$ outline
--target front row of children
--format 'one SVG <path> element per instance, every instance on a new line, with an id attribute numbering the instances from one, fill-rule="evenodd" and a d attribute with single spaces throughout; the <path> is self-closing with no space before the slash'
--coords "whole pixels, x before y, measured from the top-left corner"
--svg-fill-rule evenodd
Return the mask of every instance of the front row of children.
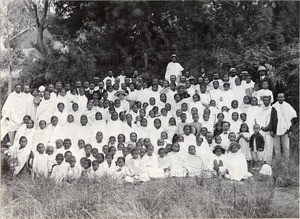
<path id="1" fill-rule="evenodd" d="M 22 136 L 19 141 L 21 146 L 15 150 L 8 153 L 14 170 L 14 175 L 20 174 L 26 167 L 26 163 L 31 163 L 31 171 L 34 178 L 42 177 L 52 179 L 57 183 L 68 182 L 70 183 L 81 178 L 86 178 L 91 180 L 98 179 L 106 175 L 119 182 L 145 182 L 153 179 L 171 177 L 191 177 L 195 176 L 227 178 L 239 181 L 253 175 L 248 172 L 246 156 L 241 152 L 241 145 L 236 141 L 232 141 L 229 146 L 226 155 L 224 148 L 220 145 L 216 145 L 208 159 L 202 156 L 201 146 L 190 145 L 188 148 L 188 155 L 183 159 L 179 152 L 181 145 L 177 142 L 158 149 L 158 157 L 154 153 L 154 147 L 150 144 L 147 148 L 141 147 L 135 147 L 128 152 L 129 148 L 123 148 L 122 154 L 116 154 L 116 151 L 111 148 L 105 156 L 97 151 L 92 149 L 89 144 L 85 145 L 85 156 L 79 160 L 69 151 L 62 153 L 53 154 L 53 150 L 45 150 L 43 143 L 37 144 L 37 153 L 33 153 L 27 146 L 27 141 L 26 137 Z M 251 140 L 257 145 L 259 142 L 254 136 Z M 254 150 L 258 159 L 260 155 L 260 150 Z M 207 162 L 202 162 L 205 158 Z M 197 150 L 201 151 L 197 154 Z"/>

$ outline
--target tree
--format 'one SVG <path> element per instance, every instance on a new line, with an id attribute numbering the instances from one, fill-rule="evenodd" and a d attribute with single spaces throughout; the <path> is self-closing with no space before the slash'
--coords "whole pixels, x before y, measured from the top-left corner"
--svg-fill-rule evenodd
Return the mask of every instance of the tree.
<path id="1" fill-rule="evenodd" d="M 43 2 L 41 4 L 38 0 L 38 2 L 34 2 L 33 0 L 23 0 L 23 2 L 29 10 L 29 11 L 31 15 L 35 20 L 35 24 L 37 32 L 37 43 L 38 47 L 42 54 L 44 54 L 47 52 L 46 51 L 43 39 L 43 33 L 45 29 L 46 29 L 48 25 L 46 22 L 46 18 L 50 2 L 48 1 L 50 0 L 43 0 Z M 41 7 L 42 7 L 40 10 L 38 9 Z"/>

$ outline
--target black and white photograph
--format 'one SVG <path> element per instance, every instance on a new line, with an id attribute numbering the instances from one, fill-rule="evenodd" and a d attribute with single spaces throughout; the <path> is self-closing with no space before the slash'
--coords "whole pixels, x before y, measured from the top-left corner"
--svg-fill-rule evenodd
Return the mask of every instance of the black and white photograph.
<path id="1" fill-rule="evenodd" d="M 9 219 L 18 218 L 93 218 L 144 218 L 299 218 L 299 38 L 299 17 L 300 1 L 252 0 L 150 1 L 146 0 L 122 1 L 5 0 L 0 0 L 0 8 L 1 170 L 1 218 Z"/>

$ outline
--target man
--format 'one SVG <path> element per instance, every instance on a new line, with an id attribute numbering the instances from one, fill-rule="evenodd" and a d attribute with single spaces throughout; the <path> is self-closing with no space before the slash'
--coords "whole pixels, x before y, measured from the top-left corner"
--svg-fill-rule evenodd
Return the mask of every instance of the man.
<path id="1" fill-rule="evenodd" d="M 235 79 L 238 78 L 237 73 L 238 73 L 236 69 L 237 68 L 230 68 L 229 74 L 230 78 L 229 76 L 229 82 L 231 86 L 232 89 L 235 85 Z"/>
<path id="2" fill-rule="evenodd" d="M 297 116 L 296 112 L 290 104 L 284 101 L 285 97 L 283 93 L 279 93 L 277 96 L 277 102 L 271 106 L 275 109 L 274 112 L 277 116 L 271 115 L 271 124 L 268 125 L 267 129 L 270 129 L 271 126 L 277 122 L 277 126 L 274 129 L 274 148 L 276 158 L 281 156 L 281 145 L 283 149 L 283 154 L 285 162 L 289 162 L 290 150 L 290 142 L 289 138 L 290 134 L 290 128 L 292 124 L 292 119 L 296 118 Z M 275 120 L 277 117 L 277 121 Z"/>
<path id="3" fill-rule="evenodd" d="M 264 81 L 268 81 L 269 86 L 269 90 L 274 91 L 274 85 L 272 80 L 267 73 L 267 69 L 263 66 L 259 66 L 257 73 L 259 76 L 259 78 L 257 82 L 258 82 L 260 90 L 261 88 L 262 90 L 262 84 Z"/>
<path id="4" fill-rule="evenodd" d="M 177 62 L 177 56 L 176 54 L 172 54 L 171 59 L 171 61 L 167 66 L 165 77 L 165 79 L 169 81 L 171 75 L 175 75 L 177 79 L 178 82 L 179 80 L 179 76 L 183 75 L 182 74 L 183 69 L 184 70 L 182 66 Z"/>
<path id="5" fill-rule="evenodd" d="M 21 125 L 23 121 L 23 118 L 26 113 L 26 98 L 24 98 L 24 94 L 22 93 L 21 92 L 21 84 L 16 84 L 14 92 L 10 93 L 6 101 L 3 106 L 2 111 L 1 127 L 5 126 L 5 132 L 1 132 L 1 138 L 2 140 L 5 135 L 7 131 L 8 134 L 10 143 L 14 143 L 15 133 Z"/>
<path id="6" fill-rule="evenodd" d="M 110 80 L 112 85 L 113 84 L 115 83 L 115 78 L 113 77 L 113 73 L 111 70 L 108 72 L 108 76 L 103 79 L 103 81 L 106 85 L 106 81 L 109 80 Z"/>

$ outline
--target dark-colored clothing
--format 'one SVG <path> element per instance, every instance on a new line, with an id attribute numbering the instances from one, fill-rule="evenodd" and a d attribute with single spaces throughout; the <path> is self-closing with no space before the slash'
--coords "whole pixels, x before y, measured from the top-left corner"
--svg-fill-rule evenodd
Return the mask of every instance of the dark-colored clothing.
<path id="1" fill-rule="evenodd" d="M 264 151 L 265 141 L 263 136 L 259 133 L 255 134 L 255 133 L 251 135 L 250 140 L 249 146 L 251 149 L 252 152 L 254 149 L 254 140 L 256 144 L 256 150 L 259 151 Z"/>

